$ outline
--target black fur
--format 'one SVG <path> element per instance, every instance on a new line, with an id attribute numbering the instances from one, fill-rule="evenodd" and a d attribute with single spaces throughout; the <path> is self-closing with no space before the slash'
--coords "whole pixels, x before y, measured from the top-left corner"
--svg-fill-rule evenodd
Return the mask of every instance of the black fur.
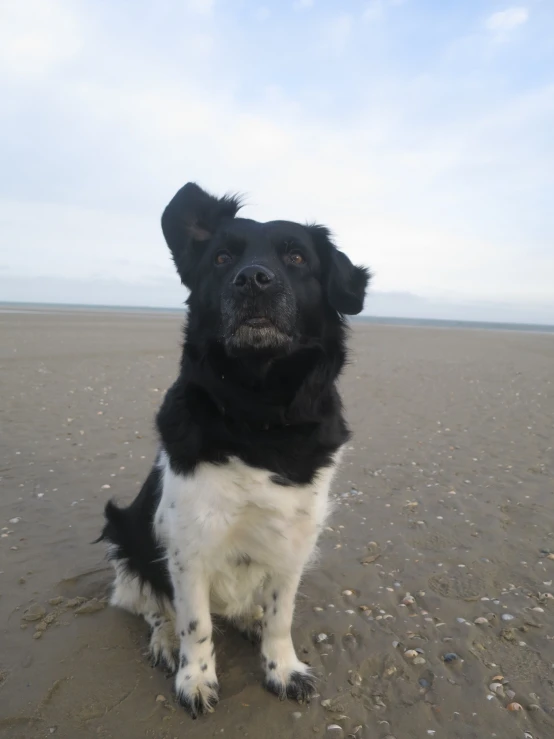
<path id="1" fill-rule="evenodd" d="M 298 672 L 294 672 L 290 676 L 288 683 L 286 685 L 272 678 L 266 679 L 264 683 L 265 688 L 270 692 L 276 695 L 282 700 L 288 698 L 302 703 L 304 702 L 309 703 L 312 695 L 315 689 L 315 678 L 310 674 L 306 674 Z M 270 669 L 273 669 L 270 664 Z"/>
<path id="2" fill-rule="evenodd" d="M 346 315 L 361 312 L 370 275 L 367 269 L 355 266 L 335 246 L 326 227 L 281 221 L 263 223 L 235 217 L 241 205 L 236 197 L 227 196 L 218 200 L 190 182 L 175 195 L 162 216 L 162 229 L 183 284 L 189 288 L 188 313 L 179 376 L 166 395 L 156 419 L 160 440 L 174 472 L 191 473 L 200 462 L 224 463 L 233 455 L 249 465 L 269 470 L 278 485 L 308 484 L 349 436 L 335 382 L 345 363 Z M 156 593 L 174 596 L 163 554 L 153 537 L 152 522 L 160 497 L 160 473 L 154 466 L 135 501 L 124 510 L 109 501 L 105 511 L 107 521 L 101 537 L 115 545 L 112 557 L 126 560 L 128 570 L 150 583 Z M 304 692 L 299 678 L 298 693 Z"/>

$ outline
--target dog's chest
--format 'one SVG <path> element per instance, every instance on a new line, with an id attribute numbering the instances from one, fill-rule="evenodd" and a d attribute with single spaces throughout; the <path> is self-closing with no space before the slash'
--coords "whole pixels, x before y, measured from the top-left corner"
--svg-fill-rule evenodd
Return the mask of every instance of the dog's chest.
<path id="1" fill-rule="evenodd" d="M 328 491 L 334 467 L 324 468 L 311 485 L 285 486 L 275 481 L 275 475 L 268 471 L 250 467 L 234 457 L 223 465 L 199 464 L 193 474 L 185 476 L 175 474 L 166 462 L 163 468 L 163 485 L 162 496 L 155 520 L 155 527 L 161 539 L 172 542 L 178 539 L 188 554 L 208 561 L 211 567 L 221 567 L 225 561 L 254 561 L 263 566 L 274 565 L 276 557 L 290 558 L 307 548 L 313 548 L 318 531 L 326 517 L 328 509 Z"/>

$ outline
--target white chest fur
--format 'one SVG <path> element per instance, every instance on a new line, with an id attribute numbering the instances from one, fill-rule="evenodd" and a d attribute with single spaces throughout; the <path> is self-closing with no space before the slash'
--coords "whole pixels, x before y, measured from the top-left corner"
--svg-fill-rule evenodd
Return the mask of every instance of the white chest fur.
<path id="1" fill-rule="evenodd" d="M 331 466 L 321 469 L 311 484 L 300 486 L 284 486 L 272 482 L 272 472 L 247 466 L 237 458 L 231 458 L 228 463 L 220 465 L 205 463 L 198 465 L 191 475 L 176 475 L 170 468 L 166 454 L 161 452 L 159 463 L 162 474 L 162 494 L 154 524 L 156 535 L 172 555 L 177 549 L 184 560 L 195 563 L 211 581 L 212 597 L 218 609 L 230 615 L 230 611 L 242 610 L 254 596 L 254 592 L 270 572 L 293 572 L 303 569 L 313 556 L 318 535 L 329 512 L 328 492 L 338 460 Z"/>

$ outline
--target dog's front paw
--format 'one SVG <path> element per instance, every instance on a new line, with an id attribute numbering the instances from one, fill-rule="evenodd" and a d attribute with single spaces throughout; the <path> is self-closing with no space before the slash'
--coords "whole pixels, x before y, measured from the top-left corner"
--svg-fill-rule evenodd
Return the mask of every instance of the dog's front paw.
<path id="1" fill-rule="evenodd" d="M 219 686 L 214 670 L 204 664 L 194 670 L 189 666 L 179 669 L 176 676 L 175 685 L 176 696 L 178 701 L 190 715 L 194 719 L 203 714 L 213 712 L 219 700 Z"/>
<path id="2" fill-rule="evenodd" d="M 282 700 L 288 698 L 303 703 L 308 703 L 315 690 L 316 685 L 315 678 L 310 669 L 303 663 L 297 660 L 295 664 L 291 665 L 281 665 L 275 660 L 266 660 L 264 665 L 265 673 L 264 685 L 267 690 L 276 695 Z"/>

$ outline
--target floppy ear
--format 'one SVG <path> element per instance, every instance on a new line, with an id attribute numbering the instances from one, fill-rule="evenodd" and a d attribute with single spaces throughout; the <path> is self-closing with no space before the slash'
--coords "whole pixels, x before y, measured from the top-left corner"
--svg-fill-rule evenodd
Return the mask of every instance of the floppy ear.
<path id="1" fill-rule="evenodd" d="M 161 220 L 162 230 L 182 282 L 186 286 L 190 288 L 190 282 L 199 247 L 211 238 L 221 222 L 228 218 L 234 218 L 241 205 L 238 197 L 227 195 L 219 199 L 209 194 L 194 183 L 188 183 L 176 193 L 165 209 Z"/>
<path id="2" fill-rule="evenodd" d="M 363 308 L 366 290 L 372 275 L 367 267 L 355 266 L 345 254 L 337 249 L 332 240 L 328 229 L 318 225 L 309 225 L 308 230 L 318 251 L 323 267 L 323 282 L 329 304 L 338 312 L 342 314 L 353 315 L 359 314 Z"/>

